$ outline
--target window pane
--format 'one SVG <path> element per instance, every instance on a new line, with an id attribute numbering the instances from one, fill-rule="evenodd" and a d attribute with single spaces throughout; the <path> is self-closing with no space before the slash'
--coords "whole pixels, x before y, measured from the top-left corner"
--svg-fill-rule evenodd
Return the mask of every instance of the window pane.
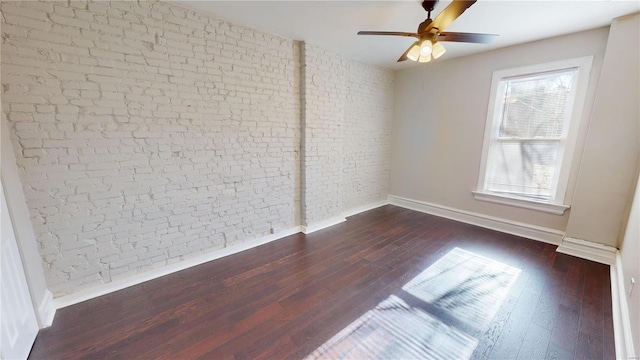
<path id="1" fill-rule="evenodd" d="M 553 196 L 553 180 L 557 167 L 556 160 L 559 148 L 559 142 L 539 141 L 527 141 L 525 142 L 496 142 L 493 147 L 487 168 L 486 189 L 491 191 L 533 196 L 547 199 Z"/>
<path id="2" fill-rule="evenodd" d="M 502 117 L 498 136 L 508 138 L 516 137 L 521 138 L 549 137 L 556 138 L 562 136 L 564 127 L 570 113 L 569 104 L 572 82 L 576 70 L 571 70 L 567 72 L 546 74 L 540 76 L 530 77 L 523 79 L 504 80 L 505 90 Z"/>

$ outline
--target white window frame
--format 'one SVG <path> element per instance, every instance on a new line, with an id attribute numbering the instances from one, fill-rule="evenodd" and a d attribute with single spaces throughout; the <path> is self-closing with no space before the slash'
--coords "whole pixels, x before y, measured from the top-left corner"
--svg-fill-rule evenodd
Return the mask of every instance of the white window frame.
<path id="1" fill-rule="evenodd" d="M 573 158 L 580 127 L 590 74 L 593 56 L 583 57 L 521 67 L 494 71 L 492 78 L 490 97 L 488 106 L 482 154 L 476 191 L 472 191 L 476 200 L 486 201 L 525 208 L 554 214 L 561 215 L 570 207 L 565 201 Z M 548 201 L 541 199 L 513 196 L 503 193 L 492 192 L 485 189 L 486 170 L 492 145 L 496 141 L 501 120 L 504 85 L 503 80 L 533 76 L 540 74 L 562 71 L 576 68 L 575 92 L 569 125 L 563 129 L 563 135 L 560 144 L 564 144 L 558 154 L 560 158 L 560 169 L 555 175 L 554 183 L 556 184 L 555 192 Z"/>

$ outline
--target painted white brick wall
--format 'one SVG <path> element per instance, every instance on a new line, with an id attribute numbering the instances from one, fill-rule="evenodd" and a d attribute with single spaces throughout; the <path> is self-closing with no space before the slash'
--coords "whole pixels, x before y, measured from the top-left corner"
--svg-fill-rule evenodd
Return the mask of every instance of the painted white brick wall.
<path id="1" fill-rule="evenodd" d="M 2 121 L 8 121 L 26 195 L 50 290 L 59 296 L 178 261 L 299 224 L 299 48 L 295 42 L 234 25 L 172 4 L 153 2 L 18 2 L 2 1 Z"/>
<path id="2" fill-rule="evenodd" d="M 1 2 L 2 17 L 2 121 L 8 122 L 48 284 L 57 297 L 163 266 L 281 230 L 338 216 L 345 210 L 383 200 L 387 197 L 394 73 L 358 63 L 309 44 L 301 57 L 299 43 L 241 27 L 172 4 L 153 2 Z M 300 159 L 300 137 L 305 137 L 304 158 Z"/>
<path id="3" fill-rule="evenodd" d="M 303 192 L 302 217 L 303 225 L 309 225 L 338 216 L 344 211 L 386 199 L 388 192 L 392 121 L 394 80 L 393 72 L 349 60 L 339 54 L 306 43 L 302 45 L 304 80 L 302 95 L 305 126 L 303 139 Z"/>
<path id="4" fill-rule="evenodd" d="M 385 70 L 352 61 L 347 70 L 348 92 L 345 101 L 347 102 L 344 129 L 345 149 L 344 156 L 342 193 L 344 211 L 381 201 L 386 200 L 389 192 L 389 182 L 391 143 L 394 99 L 394 74 L 390 71 Z"/>

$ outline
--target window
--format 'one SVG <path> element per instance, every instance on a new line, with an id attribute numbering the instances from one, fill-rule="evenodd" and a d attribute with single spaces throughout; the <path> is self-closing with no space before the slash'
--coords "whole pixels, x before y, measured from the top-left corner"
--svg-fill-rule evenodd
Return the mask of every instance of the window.
<path id="1" fill-rule="evenodd" d="M 562 214 L 569 206 L 564 204 L 573 155 L 585 98 L 592 57 L 586 57 L 557 62 L 494 72 L 487 118 L 481 165 L 477 190 L 474 192 L 476 199 L 524 207 L 558 214 Z"/>

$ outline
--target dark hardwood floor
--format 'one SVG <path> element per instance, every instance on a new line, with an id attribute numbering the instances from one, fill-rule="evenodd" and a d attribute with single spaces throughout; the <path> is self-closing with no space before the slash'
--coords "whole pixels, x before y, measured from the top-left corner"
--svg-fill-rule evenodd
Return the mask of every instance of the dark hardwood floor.
<path id="1" fill-rule="evenodd" d="M 607 266 L 557 253 L 554 246 L 388 205 L 349 218 L 347 222 L 309 235 L 298 234 L 249 250 L 88 301 L 58 310 L 53 326 L 40 331 L 30 355 L 30 359 L 138 359 L 302 359 L 364 314 L 392 295 L 407 298 L 401 287 L 456 247 L 519 269 L 521 272 L 487 327 L 480 330 L 465 330 L 478 341 L 472 359 L 615 359 L 609 273 Z M 443 317 L 439 320 L 451 326 L 453 321 Z"/>

